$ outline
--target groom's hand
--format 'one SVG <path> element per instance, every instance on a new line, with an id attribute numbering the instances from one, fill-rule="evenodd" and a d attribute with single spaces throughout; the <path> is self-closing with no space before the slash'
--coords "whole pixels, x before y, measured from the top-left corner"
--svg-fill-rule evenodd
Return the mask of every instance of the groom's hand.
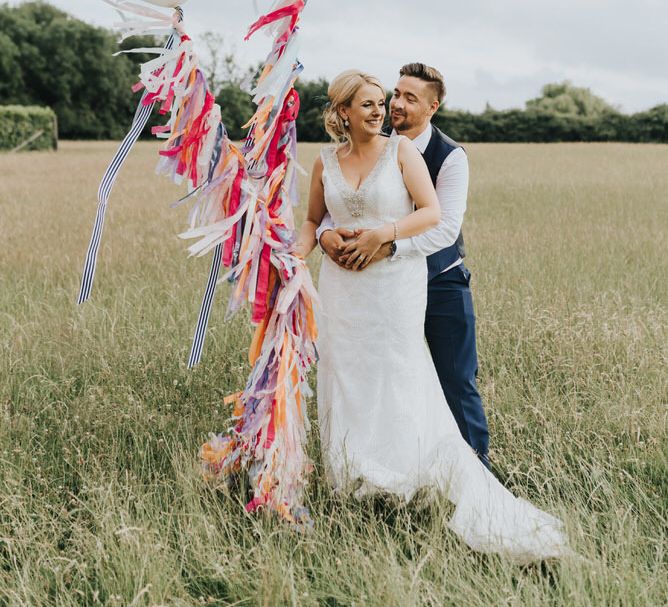
<path id="1" fill-rule="evenodd" d="M 328 230 L 323 233 L 320 238 L 320 245 L 328 256 L 338 265 L 342 267 L 346 267 L 341 261 L 341 255 L 347 245 L 349 240 L 355 237 L 355 232 L 341 228 L 330 230 Z"/>
<path id="2" fill-rule="evenodd" d="M 378 251 L 371 260 L 370 263 L 374 263 L 379 261 L 385 259 L 391 255 L 391 243 L 386 243 L 382 245 Z"/>

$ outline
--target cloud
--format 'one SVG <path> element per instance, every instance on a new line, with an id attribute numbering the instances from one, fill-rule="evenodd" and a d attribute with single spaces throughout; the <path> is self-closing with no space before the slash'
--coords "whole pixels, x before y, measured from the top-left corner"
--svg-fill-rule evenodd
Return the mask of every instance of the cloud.
<path id="1" fill-rule="evenodd" d="M 438 66 L 447 78 L 449 106 L 479 111 L 488 102 L 498 108 L 521 107 L 528 98 L 538 95 L 544 83 L 569 79 L 578 85 L 588 87 L 625 111 L 638 111 L 668 100 L 668 81 L 664 64 L 668 51 L 668 38 L 661 29 L 668 23 L 668 3 L 663 0 L 563 0 L 559 2 L 535 0 L 470 0 L 461 3 L 448 0 L 363 0 L 310 0 L 305 10 L 302 28 L 302 60 L 306 67 L 306 77 L 332 77 L 340 71 L 354 66 L 376 73 L 389 88 L 394 84 L 398 68 L 407 61 L 421 60 Z M 235 43 L 239 60 L 252 65 L 267 54 L 267 39 L 261 36 L 249 43 L 241 42 L 247 27 L 256 16 L 254 4 L 265 10 L 271 3 L 267 0 L 188 0 L 184 7 L 189 28 L 195 37 L 207 29 L 221 32 L 229 45 Z M 54 4 L 87 21 L 108 26 L 117 20 L 114 11 L 99 0 L 53 0 Z"/>

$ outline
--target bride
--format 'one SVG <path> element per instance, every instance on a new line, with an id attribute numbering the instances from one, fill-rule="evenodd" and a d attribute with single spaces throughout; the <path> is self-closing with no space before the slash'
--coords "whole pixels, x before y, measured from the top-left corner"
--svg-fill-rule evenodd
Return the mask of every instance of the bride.
<path id="1" fill-rule="evenodd" d="M 306 257 L 316 245 L 316 230 L 327 211 L 337 226 L 362 231 L 358 237 L 356 267 L 366 267 L 363 273 L 346 270 L 324 255 L 318 288 L 322 304 L 319 322 L 318 411 L 323 455 L 328 479 L 336 490 L 354 489 L 357 496 L 378 491 L 395 493 L 409 500 L 420 487 L 438 487 L 456 507 L 448 526 L 476 551 L 502 553 L 522 562 L 560 556 L 569 552 L 561 521 L 509 493 L 483 465 L 461 435 L 444 396 L 424 338 L 424 321 L 427 298 L 427 266 L 424 256 L 368 264 L 381 245 L 424 232 L 437 224 L 440 214 L 437 198 L 426 166 L 416 147 L 404 136 L 383 137 L 381 130 L 385 115 L 385 90 L 376 78 L 352 69 L 339 75 L 328 88 L 330 103 L 325 115 L 325 128 L 338 145 L 325 146 L 313 167 L 308 213 L 299 236 L 297 252 Z"/>

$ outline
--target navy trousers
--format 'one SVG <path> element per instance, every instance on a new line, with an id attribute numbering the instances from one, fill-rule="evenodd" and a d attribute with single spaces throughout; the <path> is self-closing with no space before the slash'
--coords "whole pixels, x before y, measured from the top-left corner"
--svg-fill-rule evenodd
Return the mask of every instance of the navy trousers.
<path id="1" fill-rule="evenodd" d="M 463 437 L 476 452 L 483 463 L 489 467 L 488 456 L 489 439 L 487 422 L 476 381 L 478 369 L 473 301 L 470 289 L 470 271 L 462 264 L 433 278 L 428 285 L 428 301 L 425 324 L 425 334 L 444 394 Z"/>

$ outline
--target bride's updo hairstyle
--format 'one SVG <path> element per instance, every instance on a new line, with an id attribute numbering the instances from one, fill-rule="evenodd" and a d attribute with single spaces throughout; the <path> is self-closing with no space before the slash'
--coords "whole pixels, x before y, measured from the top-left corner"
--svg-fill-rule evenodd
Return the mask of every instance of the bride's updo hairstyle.
<path id="1" fill-rule="evenodd" d="M 380 81 L 376 77 L 352 68 L 341 73 L 332 81 L 328 89 L 329 104 L 324 113 L 324 125 L 327 132 L 336 143 L 350 142 L 350 132 L 339 112 L 340 107 L 349 107 L 358 90 L 365 84 L 369 84 L 377 86 L 385 97 L 386 92 Z"/>

